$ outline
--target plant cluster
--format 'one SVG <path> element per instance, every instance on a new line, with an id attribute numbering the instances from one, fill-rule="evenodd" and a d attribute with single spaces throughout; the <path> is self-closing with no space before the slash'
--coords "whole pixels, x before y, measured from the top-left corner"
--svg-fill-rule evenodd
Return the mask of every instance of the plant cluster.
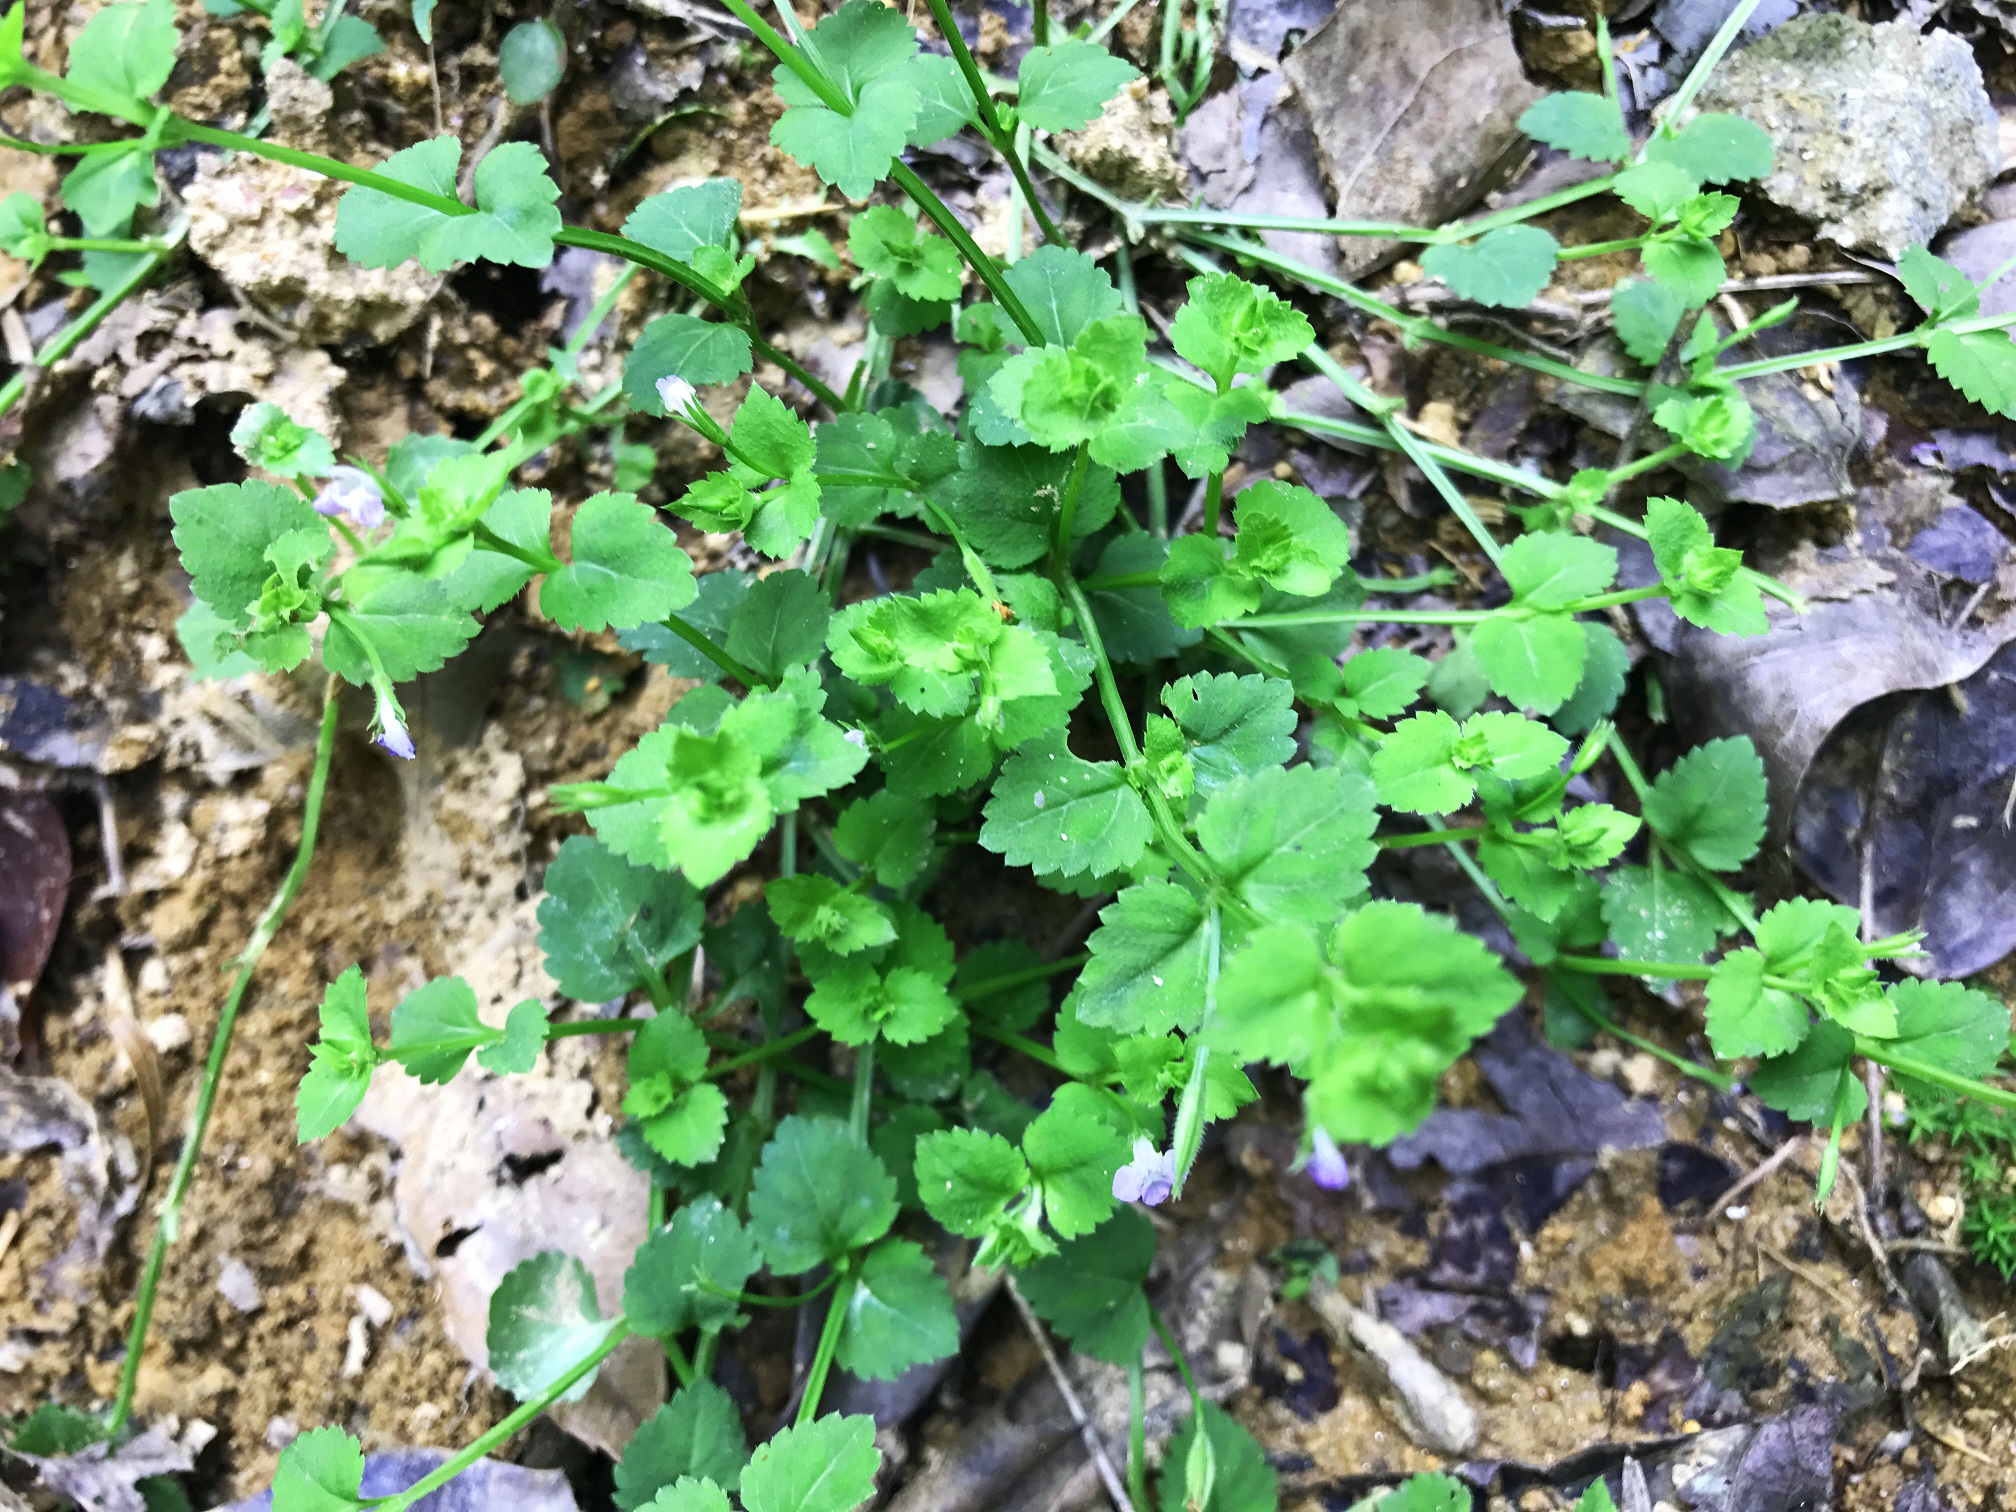
<path id="1" fill-rule="evenodd" d="M 1277 1067 L 1302 1094 L 1312 1175 L 1341 1184 L 1345 1145 L 1387 1143 L 1429 1114 L 1441 1076 L 1522 997 L 1520 979 L 1444 915 L 1370 895 L 1367 870 L 1383 847 L 1447 845 L 1545 978 L 1550 1019 L 1570 1034 L 1610 1030 L 1604 976 L 1704 981 L 1709 1041 L 1765 1104 L 1840 1136 L 1865 1109 L 1860 1060 L 1996 1104 L 2009 1014 L 1981 991 L 1880 975 L 1916 939 L 1862 940 L 1853 910 L 1796 898 L 1760 912 L 1732 883 L 1765 833 L 1764 768 L 1747 740 L 1711 741 L 1648 780 L 1611 725 L 1628 660 L 1605 611 L 1649 598 L 1718 633 L 1761 634 L 1782 588 L 1750 570 L 1687 502 L 1658 496 L 1637 517 L 1609 505 L 1618 484 L 1685 456 L 1740 463 L 1756 432 L 1742 379 L 1798 365 L 1917 346 L 1966 395 L 2016 413 L 2016 352 L 1957 270 L 1918 250 L 1901 269 L 1927 320 L 1904 336 L 1785 359 L 1721 360 L 1785 309 L 1729 332 L 1710 315 L 1737 183 L 1769 170 L 1771 143 L 1753 125 L 1687 107 L 1752 7 L 1740 5 L 1649 141 L 1633 142 L 1613 94 L 1554 95 L 1524 118 L 1535 138 L 1617 169 L 1553 198 L 1444 229 L 1297 221 L 1297 227 L 1424 241 L 1423 268 L 1480 304 L 1527 303 L 1564 258 L 1634 248 L 1643 270 L 1617 294 L 1618 333 L 1647 376 L 1602 378 L 1453 333 L 1230 234 L 1281 222 L 1117 205 L 1130 230 L 1166 224 L 1196 272 L 1162 342 L 1108 271 L 1057 239 L 1030 177 L 1036 134 L 1084 127 L 1135 71 L 1089 38 L 1038 36 L 1007 100 L 969 54 L 943 0 L 928 0 L 945 54 L 878 0 L 849 0 L 810 31 L 723 0 L 778 62 L 775 143 L 852 199 L 892 196 L 854 214 L 847 246 L 873 323 L 867 359 L 839 391 L 763 340 L 745 297 L 739 184 L 720 179 L 644 200 L 618 235 L 566 226 L 540 151 L 515 141 L 489 151 L 459 198 L 460 141 L 422 140 L 368 170 L 185 120 L 152 103 L 175 57 L 168 0 L 120 0 L 89 21 L 61 78 L 21 58 L 21 7 L 0 23 L 0 75 L 145 134 L 78 150 L 86 231 L 122 235 L 153 196 L 153 153 L 186 142 L 258 154 L 346 181 L 335 244 L 358 265 L 547 264 L 560 244 L 607 251 L 664 277 L 697 304 L 652 319 L 608 392 L 580 394 L 573 351 L 558 351 L 481 442 L 409 435 L 380 459 L 348 458 L 268 403 L 248 408 L 232 439 L 263 479 L 179 493 L 173 532 L 196 599 L 179 632 L 202 673 L 323 667 L 331 679 L 301 855 L 242 964 L 148 1268 L 111 1432 L 124 1427 L 154 1291 L 248 977 L 309 865 L 341 683 L 368 691 L 381 746 L 414 755 L 399 686 L 457 656 L 490 614 L 537 582 L 539 612 L 563 632 L 602 632 L 698 686 L 599 780 L 554 789 L 556 807 L 584 818 L 546 870 L 540 945 L 565 999 L 648 1001 L 636 1017 L 568 1019 L 529 999 L 493 1025 L 460 977 L 428 981 L 376 1020 L 357 966 L 330 984 L 299 1092 L 302 1141 L 340 1128 L 387 1062 L 424 1083 L 531 1069 L 552 1037 L 629 1035 L 621 1149 L 652 1178 L 651 1226 L 609 1314 L 579 1259 L 554 1251 L 511 1271 L 492 1300 L 489 1366 L 523 1406 L 406 1493 L 362 1498 L 360 1445 L 335 1426 L 305 1433 L 281 1457 L 278 1512 L 407 1507 L 589 1380 L 625 1337 L 660 1340 L 680 1386 L 617 1467 L 618 1504 L 669 1511 L 845 1512 L 870 1496 L 879 1460 L 868 1419 L 818 1415 L 831 1369 L 885 1379 L 958 1348 L 949 1290 L 914 1234 L 928 1222 L 965 1239 L 1072 1345 L 1134 1373 L 1160 1324 L 1144 1294 L 1155 1238 L 1139 1207 L 1182 1192 L 1208 1129 L 1255 1098 L 1254 1068 Z M 1326 353 L 1295 302 L 1229 269 L 1236 260 L 1397 320 L 1411 338 L 1451 342 L 1636 397 L 1671 443 L 1630 463 L 1557 482 L 1424 441 Z M 1249 426 L 1270 421 L 1405 452 L 1471 530 L 1507 592 L 1489 609 L 1383 609 L 1335 512 L 1306 487 L 1266 478 L 1225 497 L 1226 471 Z M 773 569 L 697 576 L 669 521 L 637 496 L 652 459 L 626 446 L 622 488 L 573 502 L 513 482 L 518 465 L 570 435 L 618 424 L 625 409 L 691 426 L 723 459 L 668 506 L 694 528 L 737 532 Z M 1069 896 L 1107 899 L 1082 957 L 1052 962 L 1014 941 L 960 950 L 925 904 L 969 843 Z M 753 1450 L 710 1367 L 764 1272 L 824 1316 L 796 1422 Z M 986 254 L 902 154 L 970 128 L 1006 157 L 1047 242 L 1007 264 Z M 1276 1504 L 1264 1458 L 1228 1416 L 1201 1401 L 1164 1462 L 1162 1505 L 1253 1512 Z M 951 417 L 885 376 L 891 341 L 950 325 L 965 397 Z M 851 541 L 891 530 L 935 554 L 902 590 L 839 603 Z M 1609 191 L 1647 220 L 1630 242 L 1563 248 L 1534 218 Z M 1288 412 L 1270 376 L 1299 360 L 1330 377 L 1373 425 Z M 1523 533 L 1501 543 L 1449 478 L 1453 468 L 1523 493 Z M 1360 626 L 1448 625 L 1456 650 L 1438 661 L 1355 640 Z M 824 419 L 752 384 L 734 408 L 702 397 L 763 361 L 798 380 Z M 760 900 L 710 922 L 706 890 L 761 855 L 774 875 Z M 1040 1111 L 1009 1093 L 976 1050 L 1034 1060 L 1056 1080 Z M 7 246 L 130 256 L 50 235 L 37 208 L 7 204 Z M 1170 536 L 1169 469 L 1202 485 L 1202 524 Z M 1576 779 L 1610 761 L 1637 811 L 1590 799 Z M 684 993 L 699 948 L 725 979 L 703 1010 Z M 1647 543 L 1650 567 L 1632 576 L 1594 527 Z M 1425 1509 L 1455 1494 L 1427 1477 L 1379 1505 Z M 846 1047 L 840 1083 L 795 1054 L 818 1041 Z M 803 1081 L 794 1113 L 777 1116 L 778 1073 Z M 1138 1419 L 1129 1490 L 1149 1507 Z M 754 1038 L 722 1027 L 747 1002 Z"/>

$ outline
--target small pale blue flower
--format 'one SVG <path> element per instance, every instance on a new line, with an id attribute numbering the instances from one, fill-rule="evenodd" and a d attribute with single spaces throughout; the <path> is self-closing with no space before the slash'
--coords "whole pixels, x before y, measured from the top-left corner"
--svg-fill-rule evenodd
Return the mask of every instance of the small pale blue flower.
<path id="1" fill-rule="evenodd" d="M 397 699 L 387 687 L 379 686 L 374 689 L 377 695 L 377 706 L 373 721 L 373 741 L 389 753 L 404 760 L 413 760 L 417 753 L 416 746 L 405 720 L 403 710 Z"/>
<path id="2" fill-rule="evenodd" d="M 382 489 L 369 472 L 353 466 L 340 465 L 333 469 L 327 482 L 311 503 L 317 514 L 345 518 L 359 530 L 371 530 L 382 524 L 387 516 Z"/>
<path id="3" fill-rule="evenodd" d="M 1114 1175 L 1111 1191 L 1116 1200 L 1154 1206 L 1166 1201 L 1172 1193 L 1175 1181 L 1174 1153 L 1159 1151 L 1146 1137 L 1137 1137 L 1134 1144 L 1133 1159 Z"/>
<path id="4" fill-rule="evenodd" d="M 1315 1184 L 1327 1190 L 1335 1191 L 1345 1189 L 1350 1181 L 1350 1170 L 1344 1154 L 1326 1131 L 1319 1127 L 1312 1132 L 1312 1149 L 1304 1169 Z"/>

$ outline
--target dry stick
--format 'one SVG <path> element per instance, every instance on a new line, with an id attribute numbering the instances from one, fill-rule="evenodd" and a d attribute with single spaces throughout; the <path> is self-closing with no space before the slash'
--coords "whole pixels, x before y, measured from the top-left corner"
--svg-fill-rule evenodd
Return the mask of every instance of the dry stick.
<path id="1" fill-rule="evenodd" d="M 1886 1250 L 1870 1219 L 1869 1208 L 1869 1195 L 1851 1164 L 1844 1163 L 1839 1169 L 1851 1188 L 1858 1232 L 1876 1265 L 1886 1289 L 1886 1297 L 1902 1300 L 1906 1296 L 1889 1262 Z"/>
<path id="2" fill-rule="evenodd" d="M 1754 1169 L 1736 1181 L 1710 1205 L 1708 1212 L 1725 1212 L 1736 1200 L 1783 1166 L 1804 1146 L 1809 1136 L 1802 1133 L 1790 1138 Z"/>
<path id="3" fill-rule="evenodd" d="M 1851 1315 L 1860 1311 L 1864 1304 L 1841 1291 L 1828 1279 L 1804 1264 L 1788 1256 L 1771 1244 L 1760 1241 L 1758 1247 L 1761 1252 L 1787 1272 L 1811 1286 L 1829 1298 Z"/>
<path id="4" fill-rule="evenodd" d="M 1123 1480 L 1108 1454 L 1096 1427 L 1091 1420 L 1063 1368 L 1041 1324 L 1011 1276 L 1007 1284 L 1007 1290 L 1037 1347 L 1077 1427 L 1108 1494 L 1118 1512 L 1135 1512 Z"/>

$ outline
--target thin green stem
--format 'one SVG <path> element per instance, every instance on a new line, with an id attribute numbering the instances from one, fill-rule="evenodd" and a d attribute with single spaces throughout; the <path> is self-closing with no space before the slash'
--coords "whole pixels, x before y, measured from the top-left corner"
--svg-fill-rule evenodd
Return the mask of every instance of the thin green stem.
<path id="1" fill-rule="evenodd" d="M 1712 970 L 1706 965 L 1610 958 L 1563 954 L 1556 957 L 1553 963 L 1584 974 L 1683 980 L 1708 980 Z"/>
<path id="2" fill-rule="evenodd" d="M 983 1038 L 991 1040 L 1013 1050 L 1059 1074 L 1067 1076 L 1071 1074 L 1053 1050 L 1026 1036 L 990 1025 L 976 1019 L 969 1023 L 970 1032 Z"/>
<path id="3" fill-rule="evenodd" d="M 1195 1376 L 1180 1344 L 1158 1311 L 1149 1301 L 1149 1314 L 1153 1328 L 1174 1363 L 1191 1399 L 1194 1412 L 1201 1408 L 1201 1393 Z M 1143 1297 L 1147 1300 L 1144 1288 Z"/>
<path id="4" fill-rule="evenodd" d="M 111 313 L 154 274 L 186 237 L 186 222 L 173 227 L 162 239 L 162 250 L 152 253 L 129 269 L 83 311 L 64 326 L 35 355 L 33 365 L 16 371 L 0 387 L 0 416 L 4 416 L 24 397 L 31 371 L 51 365 L 69 353 Z"/>
<path id="5" fill-rule="evenodd" d="M 1089 465 L 1089 442 L 1081 442 L 1074 458 L 1061 498 L 1052 545 L 1052 568 L 1057 574 L 1068 575 L 1070 571 L 1069 559 L 1075 528 L 1075 513 Z"/>
<path id="6" fill-rule="evenodd" d="M 1375 842 L 1381 849 L 1404 849 L 1477 840 L 1489 832 L 1485 825 L 1471 826 L 1452 826 L 1444 829 L 1376 836 Z"/>
<path id="7" fill-rule="evenodd" d="M 1295 611 L 1253 616 L 1224 623 L 1227 629 L 1286 628 L 1300 626 L 1372 623 L 1391 623 L 1454 626 L 1470 626 L 1506 616 L 1499 610 L 1412 611 L 1376 609 L 1360 610 L 1321 610 Z"/>
<path id="8" fill-rule="evenodd" d="M 819 1404 L 831 1368 L 854 1288 L 857 1283 L 854 1261 L 850 1258 L 844 1265 L 841 1276 L 829 1306 L 808 1373 L 796 1420 L 801 1426 L 816 1417 Z"/>
<path id="9" fill-rule="evenodd" d="M 173 1174 L 159 1208 L 158 1224 L 142 1275 L 108 1431 L 115 1436 L 129 1418 L 148 1331 L 168 1249 L 178 1236 L 181 1211 L 199 1162 L 208 1125 L 221 1084 L 237 1018 L 256 969 L 307 879 L 314 855 L 340 714 L 339 682 L 332 676 L 326 684 L 321 722 L 302 812 L 302 829 L 294 860 L 238 957 L 237 971 L 220 1013 L 190 1121 Z"/>
<path id="10" fill-rule="evenodd" d="M 1045 343 L 1044 333 L 1008 282 L 999 265 L 981 249 L 951 209 L 905 164 L 898 160 L 892 164 L 890 179 L 909 196 L 953 243 L 1030 345 L 1039 346 Z"/>
<path id="11" fill-rule="evenodd" d="M 1562 248 L 1557 255 L 1560 261 L 1583 259 L 1640 249 L 1652 238 L 1639 236 L 1584 244 Z"/>
<path id="12" fill-rule="evenodd" d="M 955 984 L 951 990 L 957 1000 L 968 1003 L 1033 982 L 1046 980 L 1082 965 L 1091 958 L 1086 951 L 1076 955 L 988 978 L 969 984 Z"/>
<path id="13" fill-rule="evenodd" d="M 373 1512 L 402 1512 L 450 1481 L 506 1442 L 568 1393 L 574 1385 L 591 1374 L 632 1334 L 628 1323 L 620 1318 L 610 1325 L 609 1332 L 594 1350 L 433 1471 L 402 1492 L 372 1503 Z"/>
<path id="14" fill-rule="evenodd" d="M 713 1375 L 722 1329 L 719 1325 L 703 1328 L 694 1355 L 694 1367 L 699 1379 L 711 1379 Z"/>
<path id="15" fill-rule="evenodd" d="M 708 1073 L 709 1078 L 722 1076 L 752 1065 L 761 1066 L 785 1055 L 816 1037 L 821 1031 L 816 1024 L 774 1039 L 766 1040 L 740 1055 L 733 1056 L 710 1067 Z"/>
<path id="16" fill-rule="evenodd" d="M 1725 1092 L 1737 1085 L 1734 1078 L 1679 1055 L 1655 1042 L 1624 1029 L 1599 1010 L 1586 1003 L 1573 993 L 1564 990 L 1560 997 L 1601 1031 L 1665 1062 L 1684 1074 Z"/>
<path id="17" fill-rule="evenodd" d="M 791 1297 L 772 1297 L 759 1295 L 721 1286 L 704 1275 L 696 1274 L 692 1284 L 701 1292 L 743 1305 L 776 1308 L 795 1308 L 811 1302 L 831 1288 L 839 1278 L 839 1271 L 830 1271 L 825 1279 L 806 1292 Z"/>
<path id="18" fill-rule="evenodd" d="M 730 677 L 754 691 L 774 687 L 774 680 L 759 676 L 717 645 L 702 631 L 675 613 L 667 615 L 662 622 L 667 629 L 699 651 Z"/>
<path id="19" fill-rule="evenodd" d="M 1661 113 L 1662 123 L 1676 123 L 1749 22 L 1762 0 L 1740 0 L 1711 39 L 1706 49 L 1696 61 L 1678 90 L 1665 104 Z"/>
<path id="20" fill-rule="evenodd" d="M 1046 241 L 1053 243 L 1062 242 L 1061 234 L 1040 203 L 1033 183 L 1016 147 L 1014 133 L 1005 128 L 995 107 L 990 90 L 957 25 L 945 0 L 925 0 L 975 100 L 980 114 L 980 128 L 1008 163 L 1024 201 L 1030 208 Z M 1043 45 L 1043 37 L 1037 36 L 1036 45 Z"/>
<path id="21" fill-rule="evenodd" d="M 1145 1404 L 1145 1371 L 1142 1357 L 1138 1352 L 1127 1366 L 1129 1412 L 1127 1478 L 1129 1496 L 1135 1507 L 1142 1512 L 1151 1507 L 1147 1477 Z"/>
<path id="22" fill-rule="evenodd" d="M 856 1142 L 866 1145 L 873 1098 L 873 1086 L 877 1041 L 871 1038 L 857 1050 L 853 1077 L 848 1130 Z"/>
<path id="23" fill-rule="evenodd" d="M 1394 323 L 1409 338 L 1433 341 L 1537 371 L 1586 388 L 1638 399 L 1647 387 L 1643 382 L 1585 371 L 1555 360 L 1487 342 L 1446 329 L 1427 317 L 1413 315 L 1349 283 L 1253 241 L 1202 231 L 1182 232 L 1184 239 L 1227 252 L 1241 259 L 1273 269 L 1322 292 L 1330 293 L 1367 313 Z"/>
<path id="24" fill-rule="evenodd" d="M 2016 1110 L 2016 1093 L 1953 1072 L 1935 1064 L 1896 1053 L 1890 1042 L 1857 1036 L 1856 1049 L 1859 1054 L 1905 1076 L 2006 1109 Z"/>
<path id="25" fill-rule="evenodd" d="M 681 1387 L 691 1387 L 697 1378 L 695 1367 L 683 1348 L 672 1335 L 667 1334 L 662 1341 L 666 1357 Z"/>

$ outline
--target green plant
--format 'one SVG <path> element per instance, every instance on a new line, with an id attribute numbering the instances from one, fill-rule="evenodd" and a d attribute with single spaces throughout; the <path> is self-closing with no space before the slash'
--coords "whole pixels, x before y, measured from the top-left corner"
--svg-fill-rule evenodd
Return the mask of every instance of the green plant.
<path id="1" fill-rule="evenodd" d="M 461 978 L 436 978 L 394 1004 L 381 1041 L 356 967 L 330 985 L 298 1098 L 303 1141 L 339 1128 L 382 1066 L 437 1084 L 468 1063 L 511 1075 L 569 1033 L 631 1035 L 621 1148 L 654 1179 L 650 1233 L 609 1316 L 578 1259 L 550 1252 L 513 1270 L 492 1300 L 490 1366 L 522 1407 L 385 1508 L 405 1508 L 571 1393 L 632 1333 L 659 1340 L 681 1387 L 616 1470 L 624 1507 L 842 1512 L 869 1496 L 878 1460 L 867 1420 L 817 1415 L 832 1368 L 885 1378 L 957 1347 L 950 1295 L 922 1249 L 894 1229 L 905 1208 L 975 1242 L 975 1263 L 1015 1269 L 1030 1304 L 1078 1347 L 1129 1368 L 1139 1404 L 1153 1230 L 1126 1203 L 1181 1194 L 1208 1129 L 1256 1096 L 1248 1067 L 1277 1065 L 1297 1082 L 1326 1182 L 1346 1179 L 1335 1142 L 1388 1142 L 1432 1110 L 1438 1078 L 1521 997 L 1518 979 L 1446 917 L 1369 895 L 1366 871 L 1382 847 L 1446 845 L 1508 922 L 1563 1015 L 1607 1030 L 1601 976 L 1705 980 L 1710 1040 L 1766 1103 L 1830 1131 L 1829 1165 L 1864 1096 L 1858 1058 L 1998 1106 L 2007 1011 L 1979 991 L 1877 976 L 1914 938 L 1861 942 L 1852 911 L 1797 899 L 1759 914 L 1729 883 L 1764 834 L 1764 769 L 1747 741 L 1710 742 L 1649 781 L 1611 727 L 1626 659 L 1599 612 L 1654 596 L 1707 629 L 1754 635 L 1783 589 L 1748 569 L 1683 500 L 1655 498 L 1640 519 L 1608 507 L 1617 483 L 1685 455 L 1740 461 L 1755 429 L 1740 380 L 1793 365 L 1919 346 L 1962 391 L 2016 413 L 2016 356 L 1957 272 L 1921 251 L 1903 269 L 1927 321 L 1889 340 L 1725 367 L 1732 342 L 1702 309 L 1723 275 L 1714 238 L 1735 210 L 1719 185 L 1769 168 L 1761 133 L 1684 106 L 1754 6 L 1738 5 L 1663 128 L 1634 150 L 1612 99 L 1570 94 L 1535 108 L 1528 129 L 1618 171 L 1536 203 L 1444 229 L 1247 219 L 1115 205 L 1127 226 L 1172 225 L 1199 266 L 1160 352 L 1125 285 L 1054 239 L 1008 265 L 988 256 L 901 154 L 973 126 L 1030 189 L 1029 133 L 1083 124 L 1132 72 L 1089 40 L 1037 40 L 1012 109 L 992 97 L 941 0 L 927 0 L 952 55 L 926 54 L 898 12 L 860 0 L 787 37 L 740 0 L 724 2 L 778 60 L 776 143 L 854 198 L 892 184 L 936 231 L 890 203 L 857 214 L 849 238 L 880 353 L 839 392 L 766 342 L 745 296 L 737 184 L 718 180 L 646 199 L 617 235 L 565 226 L 543 158 L 523 142 L 491 150 L 458 197 L 459 140 L 420 141 L 370 171 L 185 120 L 149 103 L 174 59 L 156 0 L 101 11 L 62 78 L 21 59 L 19 7 L 0 26 L 0 76 L 145 132 L 89 151 L 118 167 L 126 217 L 147 200 L 155 149 L 192 141 L 255 154 L 345 180 L 335 243 L 360 265 L 546 264 L 562 244 L 621 255 L 700 303 L 653 319 L 627 354 L 621 385 L 576 400 L 573 352 L 558 352 L 479 443 L 409 436 L 371 468 L 267 405 L 248 410 L 233 441 L 274 478 L 178 494 L 174 535 L 198 600 L 179 630 L 199 669 L 290 671 L 319 656 L 330 689 L 300 857 L 242 961 L 144 1277 L 111 1433 L 125 1428 L 159 1274 L 226 1062 L 237 1001 L 309 864 L 341 682 L 370 690 L 380 745 L 413 755 L 398 685 L 458 654 L 489 614 L 533 582 L 558 628 L 605 631 L 699 686 L 599 780 L 554 789 L 555 807 L 586 819 L 548 868 L 541 945 L 566 997 L 648 999 L 649 1015 L 568 1023 L 529 1000 L 492 1025 Z M 1551 482 L 1423 441 L 1326 354 L 1295 304 L 1211 260 L 1232 256 L 1442 340 L 1643 400 L 1672 443 L 1634 463 Z M 1605 378 L 1458 335 L 1225 233 L 1276 224 L 1423 241 L 1427 269 L 1480 303 L 1521 304 L 1570 256 L 1534 218 L 1604 190 L 1643 212 L 1644 289 L 1619 310 L 1628 350 L 1649 364 L 1677 345 L 1681 382 Z M 1309 490 L 1268 479 L 1224 499 L 1229 459 L 1252 424 L 1301 423 L 1404 452 L 1436 487 L 1511 591 L 1491 610 L 1384 610 L 1351 569 L 1345 527 Z M 700 529 L 737 532 L 777 570 L 696 578 L 674 532 L 629 491 L 582 500 L 559 554 L 546 491 L 512 486 L 518 464 L 627 406 L 693 428 L 724 457 L 670 507 Z M 974 842 L 1064 894 L 1111 897 L 1081 957 L 1047 962 L 1023 944 L 959 949 L 922 904 L 954 848 Z M 825 1277 L 790 1298 L 824 1317 L 795 1424 L 751 1453 L 710 1368 L 757 1275 Z M 1163 1505 L 1257 1512 L 1276 1503 L 1265 1460 L 1229 1417 L 1198 1401 L 1163 1473 Z M 363 1506 L 357 1443 L 325 1427 L 286 1451 L 275 1491 L 279 1512 Z M 965 394 L 953 422 L 886 379 L 888 338 L 952 322 Z M 907 590 L 837 605 L 852 540 L 891 529 L 936 554 Z M 1269 374 L 1298 359 L 1326 376 L 1378 423 L 1359 427 L 1285 414 Z M 697 946 L 735 971 L 716 1008 L 754 999 L 754 1039 L 708 1029 L 678 994 Z M 769 360 L 829 412 L 818 424 L 754 386 L 724 425 L 698 398 Z M 1500 542 L 1450 479 L 1452 467 L 1531 493 L 1523 534 Z M 1348 653 L 1360 623 L 1451 626 L 1459 649 L 1438 666 L 1391 648 Z M 1030 1058 L 1057 1080 L 1040 1112 L 1010 1097 L 975 1059 L 976 1040 Z M 775 877 L 725 924 L 706 925 L 703 891 L 759 857 Z M 1657 581 L 1619 588 L 1617 552 L 1577 530 L 1588 519 L 1648 541 Z M 1168 539 L 1166 467 L 1203 486 L 1205 528 Z M 1573 777 L 1612 761 L 1639 811 L 1570 799 Z M 852 1052 L 839 1092 L 796 1052 L 824 1041 Z M 1137 1410 L 1128 1483 L 1145 1512 L 1149 1477 Z M 778 1119 L 779 1072 L 815 1089 Z M 786 1032 L 794 964 L 809 1026 Z M 1117 667 L 1146 678 L 1153 696 L 1130 704 Z M 1137 475 L 1149 504 L 1144 526 L 1121 484 Z M 1076 972 L 1054 1020 L 1045 982 Z"/>
<path id="2" fill-rule="evenodd" d="M 2016 1190 L 2012 1190 L 2012 1170 L 2016 1170 L 2016 1124 L 2006 1111 L 1908 1080 L 1902 1082 L 1909 1136 L 1913 1144 L 1934 1139 L 1945 1143 L 1959 1167 L 1963 1199 L 1962 1232 L 1978 1262 L 1996 1268 L 2006 1281 L 2016 1278 Z"/>

